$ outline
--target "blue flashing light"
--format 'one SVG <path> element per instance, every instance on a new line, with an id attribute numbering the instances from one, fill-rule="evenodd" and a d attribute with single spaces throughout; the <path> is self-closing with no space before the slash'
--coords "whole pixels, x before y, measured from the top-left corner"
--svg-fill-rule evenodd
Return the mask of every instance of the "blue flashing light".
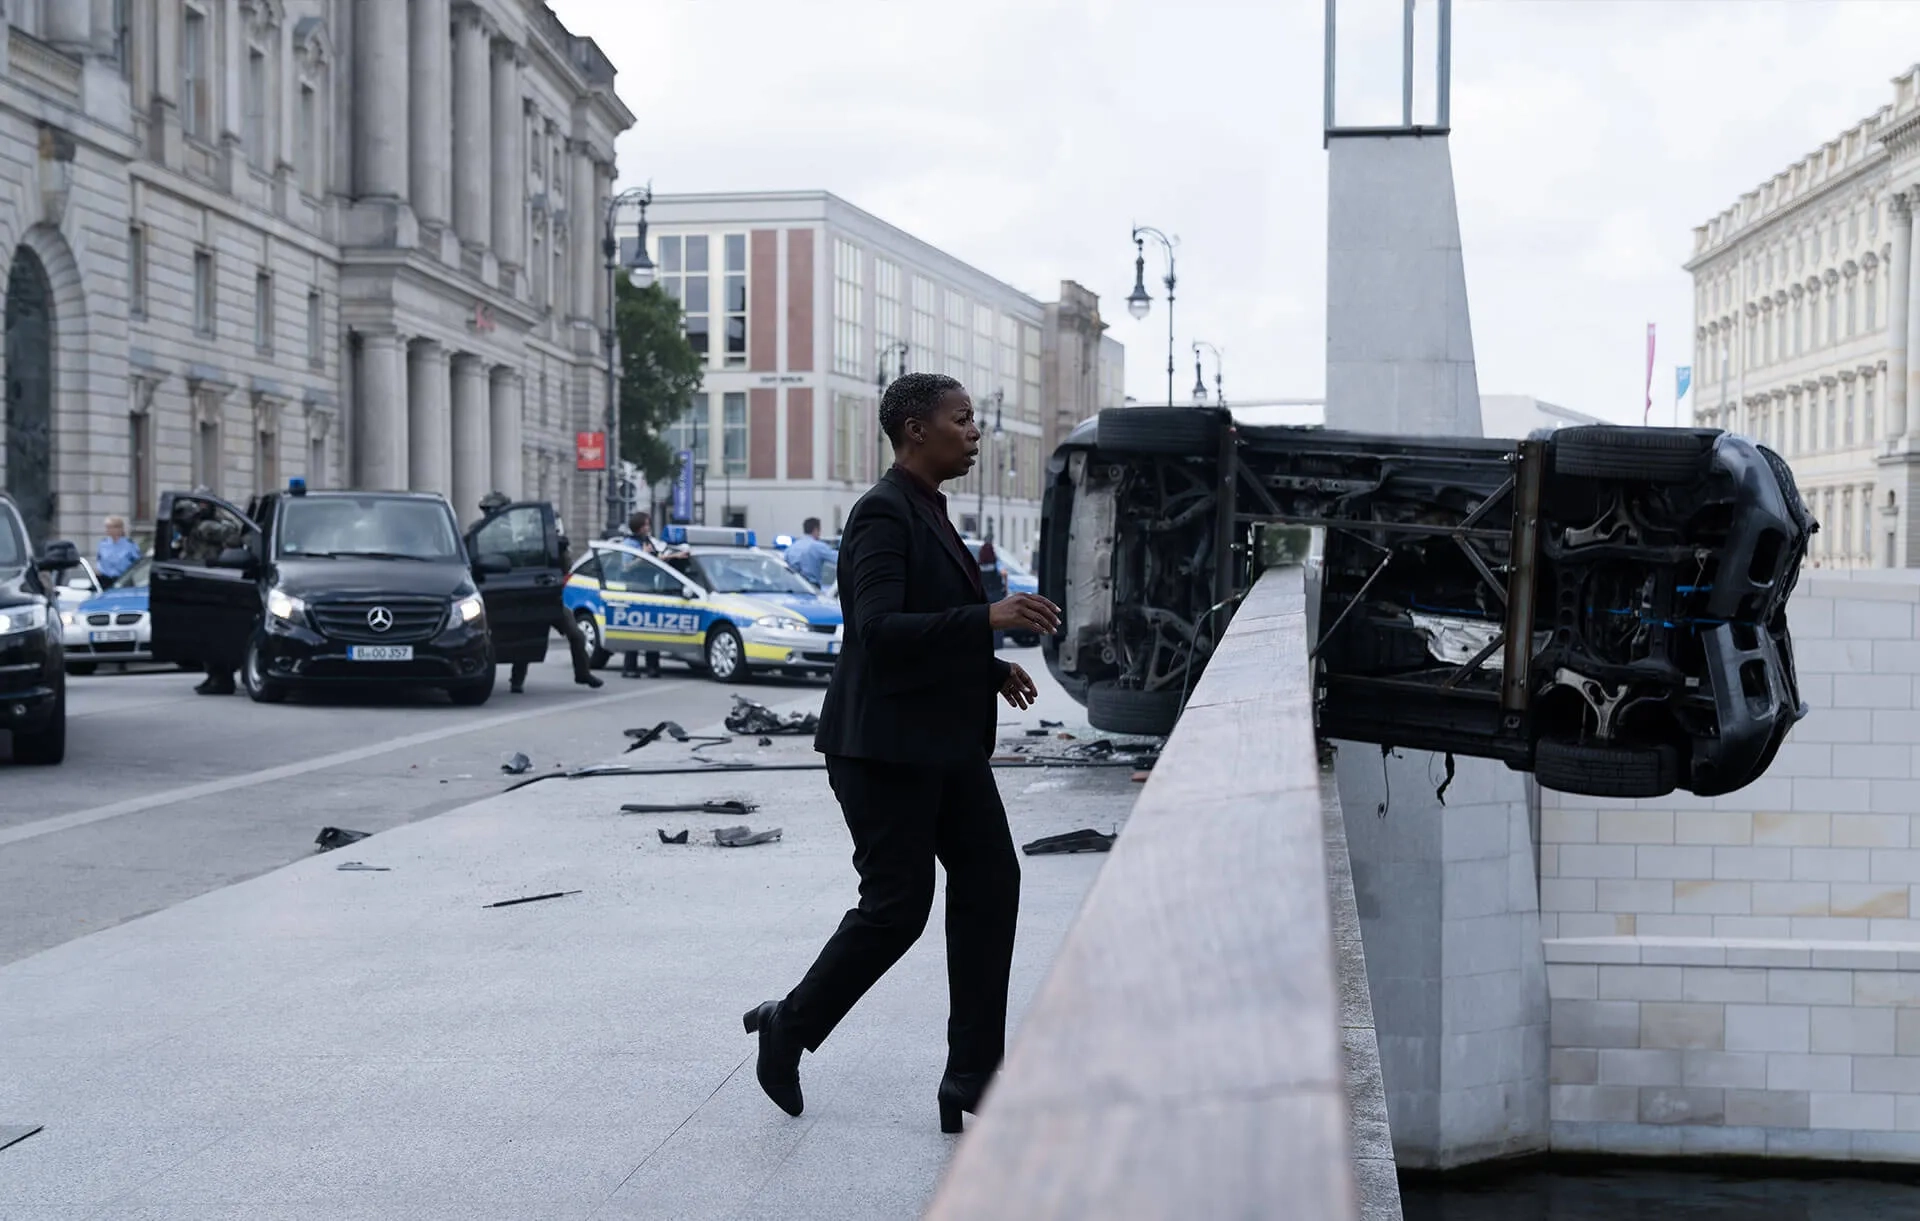
<path id="1" fill-rule="evenodd" d="M 304 496 L 307 491 L 306 479 L 300 477 L 291 477 L 288 482 L 288 491 L 290 495 L 297 497 Z"/>
<path id="2" fill-rule="evenodd" d="M 684 526 L 676 525 L 668 525 L 663 532 L 663 541 L 669 544 L 682 545 L 686 543 L 687 532 Z"/>

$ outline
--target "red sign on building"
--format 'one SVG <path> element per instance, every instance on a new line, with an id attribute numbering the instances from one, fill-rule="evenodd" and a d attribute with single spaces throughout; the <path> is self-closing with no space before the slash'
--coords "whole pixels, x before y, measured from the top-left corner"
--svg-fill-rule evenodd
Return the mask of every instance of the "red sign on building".
<path id="1" fill-rule="evenodd" d="M 598 471 L 607 469 L 607 456 L 604 432 L 582 432 L 576 434 L 576 469 L 582 471 Z"/>

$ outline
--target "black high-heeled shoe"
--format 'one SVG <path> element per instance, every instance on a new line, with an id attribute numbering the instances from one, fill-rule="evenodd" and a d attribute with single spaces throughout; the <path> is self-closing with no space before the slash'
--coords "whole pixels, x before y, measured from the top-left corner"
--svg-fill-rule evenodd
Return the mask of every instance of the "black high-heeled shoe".
<path id="1" fill-rule="evenodd" d="M 949 1072 L 943 1076 L 937 1094 L 942 1134 L 955 1134 L 963 1131 L 962 1112 L 976 1114 L 990 1079 L 989 1074 L 977 1073 L 964 1074 Z"/>
<path id="2" fill-rule="evenodd" d="M 802 1047 L 787 1036 L 780 1026 L 779 1002 L 767 1001 L 745 1013 L 743 1020 L 746 1033 L 759 1035 L 759 1048 L 756 1065 L 756 1077 L 763 1090 L 773 1102 L 791 1116 L 799 1116 L 803 1112 L 804 1102 L 798 1075 L 798 1068 Z"/>

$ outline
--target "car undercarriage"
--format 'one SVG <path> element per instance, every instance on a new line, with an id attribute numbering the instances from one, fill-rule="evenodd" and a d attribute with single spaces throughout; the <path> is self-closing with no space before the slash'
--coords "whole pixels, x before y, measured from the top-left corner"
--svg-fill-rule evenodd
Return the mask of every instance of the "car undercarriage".
<path id="1" fill-rule="evenodd" d="M 1744 438 L 1707 430 L 1579 427 L 1517 441 L 1372 435 L 1302 427 L 1237 427 L 1223 410 L 1134 408 L 1104 411 L 1072 433 L 1051 458 L 1044 491 L 1040 590 L 1064 608 L 1062 633 L 1044 643 L 1049 666 L 1102 730 L 1127 733 L 1168 733 L 1256 571 L 1260 532 L 1274 525 L 1311 528 L 1315 542 L 1309 563 L 1316 725 L 1322 737 L 1496 758 L 1556 789 L 1617 797 L 1728 793 L 1760 776 L 1803 711 L 1785 611 L 1814 523 L 1780 457 Z"/>

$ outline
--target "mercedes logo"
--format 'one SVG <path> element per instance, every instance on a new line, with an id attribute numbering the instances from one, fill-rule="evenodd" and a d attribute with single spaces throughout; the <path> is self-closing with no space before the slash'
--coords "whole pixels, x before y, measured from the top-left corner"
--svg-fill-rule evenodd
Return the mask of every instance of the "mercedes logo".
<path id="1" fill-rule="evenodd" d="M 393 625 L 394 621 L 392 612 L 384 606 L 376 606 L 367 613 L 366 619 L 369 627 L 376 632 L 387 632 Z"/>

